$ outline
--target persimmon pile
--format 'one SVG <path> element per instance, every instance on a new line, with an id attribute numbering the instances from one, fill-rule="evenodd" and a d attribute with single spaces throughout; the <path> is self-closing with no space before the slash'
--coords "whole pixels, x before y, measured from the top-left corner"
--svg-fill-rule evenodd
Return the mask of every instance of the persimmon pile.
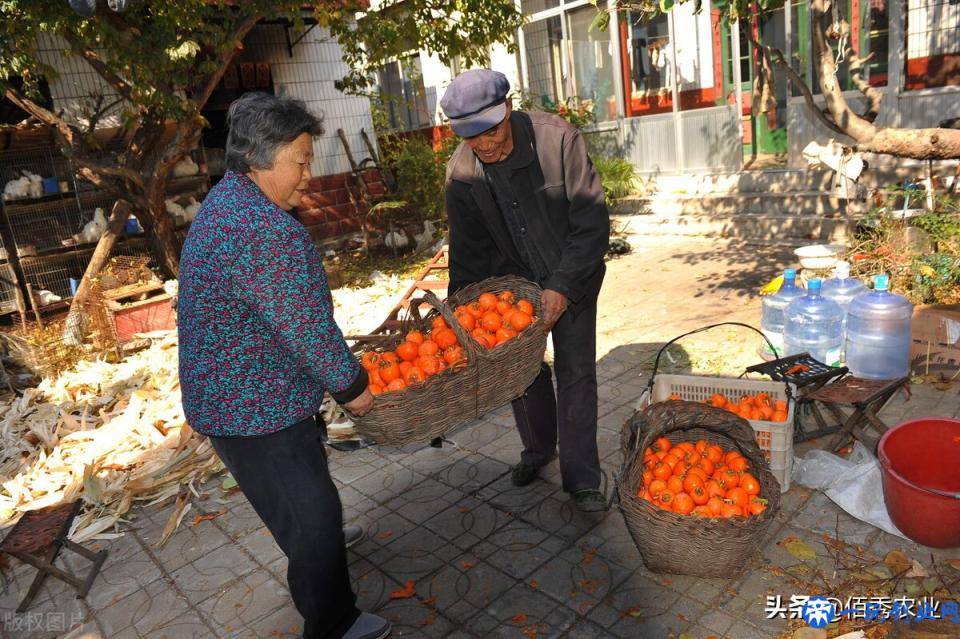
<path id="1" fill-rule="evenodd" d="M 478 344 L 487 349 L 494 348 L 515 338 L 535 321 L 533 303 L 524 299 L 517 299 L 513 292 L 505 291 L 498 295 L 488 292 L 481 294 L 476 300 L 455 309 L 455 316 L 460 324 Z"/>
<path id="2" fill-rule="evenodd" d="M 409 387 L 419 385 L 432 376 L 466 361 L 466 354 L 455 333 L 442 317 L 436 317 L 426 333 L 416 330 L 408 332 L 404 340 L 394 351 L 386 352 L 369 351 L 361 357 L 361 363 L 367 372 L 369 380 L 369 389 L 374 396 L 388 392 L 401 391 Z"/>
<path id="3" fill-rule="evenodd" d="M 644 452 L 643 484 L 636 495 L 661 509 L 685 515 L 709 518 L 747 517 L 761 514 L 766 508 L 767 500 L 762 497 L 760 483 L 750 471 L 748 460 L 738 451 L 728 450 L 703 440 L 673 444 L 665 437 L 660 437 Z"/>
<path id="4" fill-rule="evenodd" d="M 725 394 L 715 393 L 703 403 L 727 410 L 746 419 L 775 422 L 786 422 L 788 418 L 788 410 L 787 403 L 783 400 L 773 400 L 766 392 L 761 392 L 754 395 L 744 395 L 738 399 L 728 398 Z M 667 400 L 682 400 L 681 396 L 677 394 L 671 394 Z"/>

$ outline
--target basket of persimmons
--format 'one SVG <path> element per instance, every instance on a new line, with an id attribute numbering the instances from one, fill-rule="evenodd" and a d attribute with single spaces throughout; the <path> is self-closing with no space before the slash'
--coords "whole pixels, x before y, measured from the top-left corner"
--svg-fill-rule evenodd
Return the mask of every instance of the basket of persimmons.
<path id="1" fill-rule="evenodd" d="M 624 458 L 617 482 L 618 495 L 626 524 L 648 568 L 655 572 L 728 578 L 739 573 L 761 546 L 761 541 L 779 507 L 780 487 L 756 441 L 753 430 L 746 420 L 733 412 L 701 402 L 674 400 L 655 403 L 636 413 L 624 424 L 622 442 Z"/>
<path id="2" fill-rule="evenodd" d="M 428 441 L 520 396 L 536 377 L 543 361 L 547 333 L 539 316 L 541 288 L 520 277 L 507 276 L 487 279 L 464 288 L 442 301 L 429 291 L 420 301 L 432 309 L 423 317 L 409 317 L 401 331 L 366 343 L 361 353 L 361 363 L 367 373 L 370 391 L 375 395 L 373 410 L 354 420 L 357 432 L 382 445 L 399 445 Z"/>

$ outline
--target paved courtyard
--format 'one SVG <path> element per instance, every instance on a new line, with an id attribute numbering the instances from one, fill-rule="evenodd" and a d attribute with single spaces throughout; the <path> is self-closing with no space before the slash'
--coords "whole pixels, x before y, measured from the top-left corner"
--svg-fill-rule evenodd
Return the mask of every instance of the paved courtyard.
<path id="1" fill-rule="evenodd" d="M 652 574 L 643 565 L 618 509 L 594 515 L 576 512 L 562 490 L 555 462 L 532 486 L 513 488 L 508 475 L 521 447 L 508 410 L 499 410 L 450 434 L 443 448 L 367 449 L 351 453 L 331 452 L 330 464 L 343 501 L 346 521 L 363 525 L 367 537 L 349 552 L 350 568 L 360 607 L 392 619 L 396 637 L 599 637 L 772 638 L 788 630 L 786 620 L 765 620 L 766 595 L 804 594 L 797 582 L 814 575 L 836 576 L 838 551 L 880 562 L 894 548 L 926 565 L 953 555 L 920 547 L 850 518 L 823 495 L 792 486 L 756 560 L 739 576 L 719 580 Z M 30 573 L 18 566 L 0 601 L 0 637 L 142 638 L 299 637 L 302 621 L 292 605 L 285 585 L 285 559 L 241 493 L 224 493 L 213 479 L 175 534 L 162 549 L 156 545 L 172 506 L 138 509 L 126 536 L 103 544 L 111 555 L 86 600 L 76 600 L 64 585 L 50 579 L 28 614 L 12 612 L 29 584 Z M 602 297 L 599 328 L 600 424 L 599 439 L 603 468 L 610 482 L 620 462 L 619 429 L 632 412 L 649 375 L 651 354 L 669 338 L 698 326 L 729 319 L 759 323 L 758 287 L 789 261 L 789 252 L 713 241 L 673 241 L 658 239 L 611 263 Z M 918 384 L 910 401 L 899 394 L 881 415 L 891 425 L 907 416 L 960 414 L 959 384 L 945 391 Z M 741 347 L 724 337 L 705 350 L 722 351 Z M 404 598 L 390 597 L 411 582 L 416 595 Z M 798 559 L 797 541 L 816 555 Z M 217 516 L 194 523 L 197 512 Z M 690 351 L 692 363 L 703 354 Z"/>

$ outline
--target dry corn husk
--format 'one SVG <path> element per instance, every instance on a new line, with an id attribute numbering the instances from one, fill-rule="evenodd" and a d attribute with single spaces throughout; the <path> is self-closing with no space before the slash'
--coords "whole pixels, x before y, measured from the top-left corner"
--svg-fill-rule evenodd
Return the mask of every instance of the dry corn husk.
<path id="1" fill-rule="evenodd" d="M 182 494 L 181 487 L 203 480 L 223 469 L 209 441 L 193 432 L 184 420 L 178 374 L 178 354 L 176 333 L 171 333 L 118 363 L 84 361 L 0 407 L 0 529 L 13 524 L 23 513 L 81 497 L 85 504 L 71 531 L 71 538 L 78 542 L 115 537 L 134 502 L 154 503 Z"/>

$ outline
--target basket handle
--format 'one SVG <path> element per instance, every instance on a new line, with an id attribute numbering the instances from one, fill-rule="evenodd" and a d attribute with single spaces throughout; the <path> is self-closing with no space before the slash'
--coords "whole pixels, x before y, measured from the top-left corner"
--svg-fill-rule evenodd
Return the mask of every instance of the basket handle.
<path id="1" fill-rule="evenodd" d="M 743 418 L 731 415 L 728 411 L 710 406 L 698 404 L 697 420 L 682 424 L 666 415 L 663 419 L 653 420 L 644 420 L 648 423 L 655 421 L 657 425 L 645 431 L 639 450 L 644 450 L 652 444 L 655 439 L 677 430 L 686 430 L 691 428 L 698 427 L 725 435 L 736 442 L 739 448 L 749 457 L 763 459 L 763 454 L 756 441 L 753 429 Z M 670 410 L 676 410 L 673 406 L 674 402 L 669 402 L 657 410 L 656 405 L 650 407 L 647 411 Z M 634 455 L 632 459 L 636 460 L 640 456 Z M 722 419 L 709 419 L 714 416 Z M 736 417 L 737 421 L 732 420 L 731 417 Z"/>
<path id="2" fill-rule="evenodd" d="M 655 360 L 654 367 L 647 385 L 648 390 L 652 396 L 653 389 L 661 358 L 666 349 L 682 338 L 718 327 L 727 325 L 744 327 L 754 331 L 761 335 L 770 347 L 775 356 L 778 354 L 776 349 L 764 333 L 755 327 L 745 323 L 739 322 L 721 322 L 698 328 L 675 337 L 662 346 L 658 352 Z"/>

